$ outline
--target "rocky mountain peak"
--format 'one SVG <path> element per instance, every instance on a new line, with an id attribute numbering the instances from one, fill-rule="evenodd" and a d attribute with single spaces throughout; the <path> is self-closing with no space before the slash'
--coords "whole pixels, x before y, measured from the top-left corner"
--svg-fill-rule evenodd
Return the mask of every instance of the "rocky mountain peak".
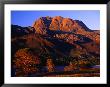
<path id="1" fill-rule="evenodd" d="M 42 34 L 46 34 L 47 30 L 58 30 L 68 32 L 76 32 L 89 31 L 90 32 L 91 31 L 83 22 L 78 20 L 74 20 L 70 18 L 66 18 L 59 16 L 52 17 L 46 16 L 48 17 L 41 17 L 35 21 L 33 25 L 32 25 L 36 30 L 37 33 Z"/>

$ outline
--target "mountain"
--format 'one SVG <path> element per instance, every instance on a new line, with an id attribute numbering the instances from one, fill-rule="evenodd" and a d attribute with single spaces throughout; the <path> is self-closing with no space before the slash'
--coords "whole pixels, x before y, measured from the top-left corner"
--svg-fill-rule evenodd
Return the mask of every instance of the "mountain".
<path id="1" fill-rule="evenodd" d="M 65 38 L 66 34 L 68 36 L 70 36 L 72 38 L 71 36 L 75 35 L 72 33 L 83 35 L 86 37 L 88 37 L 93 40 L 97 42 L 99 45 L 99 39 L 100 33 L 99 35 L 99 30 L 91 30 L 81 21 L 77 20 L 73 20 L 69 18 L 64 18 L 60 16 L 57 16 L 52 18 L 47 16 L 48 17 L 42 17 L 35 21 L 33 25 L 33 26 L 36 30 L 36 32 L 40 34 L 45 35 L 52 31 L 56 31 L 57 32 L 52 34 L 52 35 L 54 34 L 54 36 L 59 36 L 59 37 L 62 36 L 62 34 L 66 33 L 65 34 L 65 35 L 63 35 L 64 37 L 61 38 Z M 59 32 L 61 33 L 58 35 L 57 34 Z"/>
<path id="2" fill-rule="evenodd" d="M 78 60 L 88 64 L 89 63 L 93 65 L 95 64 L 99 64 L 100 50 L 100 31 L 98 30 L 92 30 L 87 27 L 83 22 L 78 20 L 74 20 L 70 18 L 64 18 L 60 16 L 52 17 L 46 16 L 48 17 L 41 17 L 34 22 L 32 26 L 27 27 L 23 27 L 16 25 L 11 25 L 11 44 L 12 64 L 13 68 L 17 68 L 17 71 L 23 71 L 21 72 L 17 72 L 17 74 L 15 75 L 12 74 L 12 76 L 16 76 L 22 75 L 22 76 L 32 73 L 30 74 L 37 72 L 48 72 L 43 68 L 40 66 L 47 66 L 48 64 L 47 62 L 49 58 L 53 62 L 54 66 L 66 66 L 71 62 L 72 62 L 76 63 L 72 60 L 79 58 Z M 18 60 L 22 60 L 21 62 Z M 31 69 L 30 67 L 29 65 L 31 65 Z M 53 64 L 48 63 L 51 65 Z M 24 59 L 25 61 L 25 62 L 23 61 Z M 37 67 L 37 68 L 35 67 L 36 65 Z M 25 70 L 24 68 L 25 66 Z"/>
<path id="3" fill-rule="evenodd" d="M 11 25 L 11 37 L 14 38 L 12 37 L 17 37 L 25 35 L 32 33 L 35 33 L 35 29 L 30 26 L 28 27 L 23 27 L 16 25 Z"/>
<path id="4" fill-rule="evenodd" d="M 53 37 L 60 39 L 62 39 L 71 44 L 79 43 L 82 47 L 83 44 L 89 45 L 90 48 L 94 48 L 90 50 L 92 51 L 93 49 L 93 52 L 96 51 L 100 52 L 99 51 L 99 46 L 98 48 L 94 46 L 90 46 L 96 44 L 96 45 L 100 46 L 100 31 L 98 30 L 92 30 L 87 27 L 82 21 L 77 20 L 73 20 L 69 18 L 64 18 L 60 16 L 52 17 L 54 18 L 50 17 L 46 16 L 48 17 L 42 17 L 35 21 L 33 25 L 34 29 L 35 27 L 36 32 L 42 35 L 45 35 Z"/>

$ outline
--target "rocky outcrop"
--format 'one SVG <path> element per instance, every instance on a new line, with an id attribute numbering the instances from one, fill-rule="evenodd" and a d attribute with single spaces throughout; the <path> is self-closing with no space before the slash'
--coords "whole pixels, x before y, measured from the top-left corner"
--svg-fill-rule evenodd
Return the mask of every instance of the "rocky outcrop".
<path id="1" fill-rule="evenodd" d="M 69 40 L 71 44 L 71 41 L 75 41 L 80 39 L 82 38 L 79 38 L 78 34 L 79 34 L 86 37 L 87 38 L 89 38 L 94 41 L 98 44 L 100 43 L 99 37 L 100 39 L 100 34 L 98 30 L 97 31 L 89 29 L 82 21 L 70 19 L 71 18 L 64 18 L 60 16 L 55 16 L 57 17 L 42 17 L 35 21 L 33 25 L 34 29 L 35 27 L 36 32 L 42 35 L 49 35 L 49 34 L 57 38 L 64 39 L 66 39 L 67 43 Z"/>

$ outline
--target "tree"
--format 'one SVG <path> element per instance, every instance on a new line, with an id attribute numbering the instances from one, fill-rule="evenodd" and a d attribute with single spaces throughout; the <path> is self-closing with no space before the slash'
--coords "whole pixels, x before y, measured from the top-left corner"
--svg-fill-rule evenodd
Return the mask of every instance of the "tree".
<path id="1" fill-rule="evenodd" d="M 37 55 L 34 55 L 31 51 L 30 53 L 29 48 L 22 48 L 24 49 L 20 49 L 15 53 L 13 63 L 15 64 L 13 66 L 16 70 L 15 74 L 16 72 L 16 76 L 28 76 L 29 74 L 33 74 L 39 71 L 37 67 L 40 63 L 40 61 Z"/>
<path id="2" fill-rule="evenodd" d="M 67 66 L 65 66 L 64 71 L 71 71 L 75 69 L 76 69 L 75 63 L 70 61 L 69 65 Z"/>
<path id="3" fill-rule="evenodd" d="M 81 50 L 73 49 L 72 49 L 70 53 L 71 57 L 73 57 L 73 60 L 74 58 L 76 62 L 77 60 L 76 66 L 77 64 L 77 66 L 78 71 L 80 67 L 79 66 L 79 59 L 81 58 L 81 54 L 83 54 L 79 51 Z"/>
<path id="4" fill-rule="evenodd" d="M 54 70 L 54 65 L 52 59 L 48 58 L 47 57 L 47 62 L 46 63 L 48 71 L 49 72 L 54 72 L 55 68 Z"/>

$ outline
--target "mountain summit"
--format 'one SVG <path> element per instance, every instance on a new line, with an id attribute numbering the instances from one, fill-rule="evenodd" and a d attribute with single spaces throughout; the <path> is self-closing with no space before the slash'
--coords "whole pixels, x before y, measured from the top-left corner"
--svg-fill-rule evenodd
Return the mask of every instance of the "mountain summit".
<path id="1" fill-rule="evenodd" d="M 46 29 L 51 30 L 58 30 L 68 32 L 76 32 L 79 33 L 77 32 L 88 31 L 92 31 L 88 28 L 87 27 L 82 21 L 70 19 L 71 18 L 64 18 L 60 16 L 56 16 L 52 18 L 53 17 L 46 16 L 48 17 L 42 17 L 35 21 L 33 25 L 33 26 L 36 30 L 37 32 L 41 34 L 45 34 L 45 31 Z"/>
<path id="2" fill-rule="evenodd" d="M 83 37 L 84 36 L 91 39 L 92 40 L 98 43 L 98 44 L 100 43 L 99 36 L 100 38 L 99 30 L 92 30 L 87 27 L 83 22 L 78 20 L 74 20 L 70 18 L 64 18 L 60 16 L 56 16 L 52 18 L 53 17 L 46 16 L 48 17 L 42 17 L 37 20 L 33 23 L 32 27 L 34 27 L 37 33 L 43 35 L 48 35 L 50 34 L 57 37 L 65 39 L 63 38 L 67 37 L 71 37 L 68 39 L 73 38 L 71 39 L 78 38 L 74 36 L 79 36 L 79 35 Z"/>

